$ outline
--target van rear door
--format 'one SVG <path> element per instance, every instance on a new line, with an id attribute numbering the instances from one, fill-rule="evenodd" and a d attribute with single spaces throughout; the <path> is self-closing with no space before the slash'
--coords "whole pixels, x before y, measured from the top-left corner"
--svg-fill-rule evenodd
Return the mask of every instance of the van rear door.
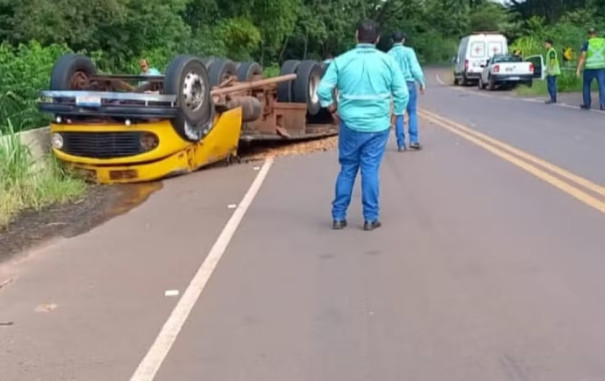
<path id="1" fill-rule="evenodd" d="M 506 50 L 503 41 L 499 40 L 490 40 L 492 41 L 488 41 L 487 46 L 488 54 L 490 58 L 495 55 L 498 54 L 506 54 Z"/>
<path id="2" fill-rule="evenodd" d="M 483 70 L 481 66 L 485 64 L 485 63 L 488 58 L 486 54 L 486 42 L 481 39 L 475 38 L 470 40 L 467 53 L 468 65 L 468 72 L 475 73 L 479 73 Z"/>

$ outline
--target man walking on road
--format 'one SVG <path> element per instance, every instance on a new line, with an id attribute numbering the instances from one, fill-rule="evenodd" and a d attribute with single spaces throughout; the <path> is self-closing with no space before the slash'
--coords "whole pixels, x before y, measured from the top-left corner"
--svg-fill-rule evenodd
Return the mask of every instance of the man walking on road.
<path id="1" fill-rule="evenodd" d="M 583 103 L 580 107 L 587 110 L 591 108 L 591 89 L 592 81 L 596 78 L 598 86 L 600 106 L 600 110 L 605 110 L 605 38 L 596 37 L 596 31 L 592 27 L 588 32 L 588 40 L 584 43 L 576 72 L 576 76 L 580 77 L 580 70 L 584 64 L 583 83 Z"/>
<path id="2" fill-rule="evenodd" d="M 390 105 L 393 97 L 395 115 L 402 117 L 408 102 L 409 94 L 404 78 L 397 64 L 390 55 L 375 49 L 380 37 L 378 24 L 373 21 L 364 21 L 358 24 L 356 33 L 357 47 L 335 58 L 329 66 L 318 87 L 318 94 L 322 107 L 327 107 L 330 112 L 335 113 L 336 109 L 333 97 L 333 90 L 336 86 L 339 93 L 338 116 L 340 120 L 339 142 L 338 142 L 340 170 L 335 187 L 335 198 L 332 204 L 333 229 L 341 229 L 347 226 L 346 216 L 358 170 L 361 171 L 362 200 L 365 230 L 373 230 L 381 226 L 379 218 L 379 170 L 390 132 Z"/>
<path id="3" fill-rule="evenodd" d="M 401 69 L 407 84 L 409 95 L 409 100 L 407 108 L 408 118 L 408 132 L 410 136 L 410 147 L 416 149 L 421 149 L 418 136 L 417 96 L 417 83 L 419 84 L 421 94 L 424 94 L 425 88 L 424 74 L 416 56 L 414 49 L 403 45 L 405 41 L 406 35 L 400 31 L 396 31 L 393 36 L 394 44 L 388 53 L 395 59 Z M 405 142 L 405 134 L 404 117 L 398 117 L 395 122 L 395 132 L 399 151 L 405 151 L 406 147 Z"/>
<path id="4" fill-rule="evenodd" d="M 557 53 L 553 46 L 553 42 L 551 39 L 547 39 L 544 44 L 547 50 L 546 57 L 546 76 L 547 80 L 548 92 L 551 98 L 544 103 L 548 104 L 557 103 L 557 86 L 556 81 L 557 77 L 561 74 L 559 62 L 558 58 Z"/>

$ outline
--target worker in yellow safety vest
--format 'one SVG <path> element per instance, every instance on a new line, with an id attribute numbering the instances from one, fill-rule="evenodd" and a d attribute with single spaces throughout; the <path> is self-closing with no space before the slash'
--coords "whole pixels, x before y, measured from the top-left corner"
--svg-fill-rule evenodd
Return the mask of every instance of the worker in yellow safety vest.
<path id="1" fill-rule="evenodd" d="M 580 78 L 581 69 L 584 64 L 583 81 L 583 103 L 580 107 L 588 111 L 591 107 L 591 85 L 593 80 L 596 79 L 598 84 L 600 107 L 601 110 L 605 110 L 605 38 L 597 37 L 595 29 L 591 28 L 588 32 L 588 40 L 583 44 L 582 51 L 577 67 L 576 74 Z"/>
<path id="2" fill-rule="evenodd" d="M 545 102 L 547 104 L 557 103 L 557 86 L 556 79 L 561 73 L 558 57 L 557 53 L 553 46 L 553 41 L 550 39 L 546 39 L 544 43 L 546 50 L 547 48 L 546 59 L 546 75 L 548 90 L 549 96 L 550 94 L 550 99 Z"/>

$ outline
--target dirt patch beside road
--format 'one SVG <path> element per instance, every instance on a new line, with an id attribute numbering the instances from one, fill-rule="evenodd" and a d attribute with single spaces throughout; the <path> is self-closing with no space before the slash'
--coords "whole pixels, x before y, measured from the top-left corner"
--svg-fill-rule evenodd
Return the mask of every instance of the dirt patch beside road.
<path id="1" fill-rule="evenodd" d="M 29 210 L 20 214 L 16 220 L 5 229 L 0 231 L 0 262 L 8 260 L 23 251 L 40 244 L 54 237 L 62 236 L 67 238 L 83 234 L 96 226 L 118 215 L 125 213 L 146 200 L 152 193 L 161 188 L 161 182 L 156 183 L 108 186 L 91 185 L 83 198 L 74 203 L 50 206 L 39 211 Z"/>

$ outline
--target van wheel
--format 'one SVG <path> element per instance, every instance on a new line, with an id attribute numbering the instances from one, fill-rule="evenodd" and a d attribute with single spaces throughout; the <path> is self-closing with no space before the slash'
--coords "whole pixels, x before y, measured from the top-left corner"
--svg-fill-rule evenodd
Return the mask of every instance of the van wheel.
<path id="1" fill-rule="evenodd" d="M 462 77 L 461 85 L 464 87 L 468 86 L 468 79 L 467 79 L 465 74 L 463 72 Z"/>
<path id="2" fill-rule="evenodd" d="M 482 77 L 480 77 L 478 81 L 478 86 L 479 90 L 483 90 L 484 89 L 484 85 L 482 79 Z"/>
<path id="3" fill-rule="evenodd" d="M 454 77 L 454 84 L 455 86 L 459 86 L 460 82 L 458 78 L 456 77 Z"/>

